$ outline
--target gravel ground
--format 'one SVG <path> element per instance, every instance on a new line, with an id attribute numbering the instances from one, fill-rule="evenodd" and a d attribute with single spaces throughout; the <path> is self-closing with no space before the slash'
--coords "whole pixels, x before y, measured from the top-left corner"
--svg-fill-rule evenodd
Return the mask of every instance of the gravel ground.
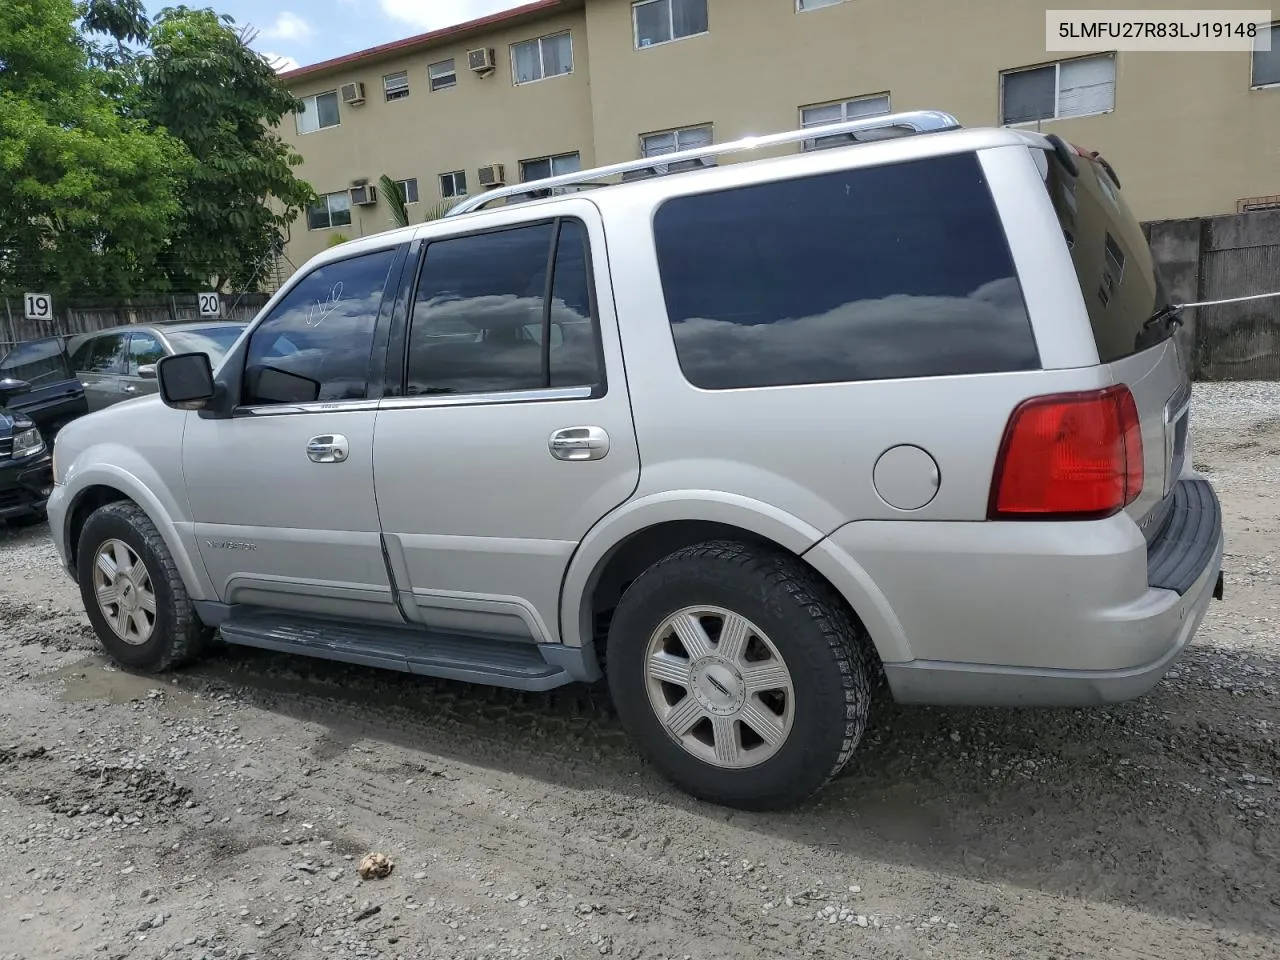
<path id="1" fill-rule="evenodd" d="M 1280 957 L 1280 595 L 1276 564 L 1280 525 L 1280 383 L 1198 386 L 1193 457 L 1221 492 L 1228 526 L 1226 601 L 1214 605 L 1192 648 L 1171 676 L 1141 701 L 1095 711 L 924 710 L 877 703 L 865 742 L 847 772 L 813 804 L 785 815 L 745 815 L 700 804 L 669 788 L 634 755 L 607 706 L 580 692 L 527 696 L 248 651 L 220 649 L 196 667 L 165 679 L 134 676 L 103 661 L 43 528 L 0 534 L 0 958 L 591 958 L 1161 958 Z M 362 879 L 360 861 L 376 851 L 395 864 L 386 878 Z"/>

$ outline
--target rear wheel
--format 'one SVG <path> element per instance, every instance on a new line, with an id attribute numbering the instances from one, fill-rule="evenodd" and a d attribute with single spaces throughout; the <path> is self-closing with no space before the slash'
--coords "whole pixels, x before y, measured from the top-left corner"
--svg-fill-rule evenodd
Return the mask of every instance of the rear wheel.
<path id="1" fill-rule="evenodd" d="M 815 793 L 845 766 L 864 730 L 871 692 L 866 634 L 825 584 L 791 555 L 732 542 L 713 542 L 682 549 L 654 565 L 629 586 L 613 615 L 608 641 L 608 682 L 621 719 L 641 749 L 667 777 L 692 795 L 720 804 L 749 809 L 777 809 L 797 804 Z"/>
<path id="2" fill-rule="evenodd" d="M 181 665 L 200 654 L 213 634 L 197 618 L 170 552 L 151 520 L 142 509 L 132 502 L 115 502 L 99 508 L 87 519 L 81 534 L 77 555 L 77 577 L 87 615 L 109 656 L 127 666 L 157 672 Z"/>

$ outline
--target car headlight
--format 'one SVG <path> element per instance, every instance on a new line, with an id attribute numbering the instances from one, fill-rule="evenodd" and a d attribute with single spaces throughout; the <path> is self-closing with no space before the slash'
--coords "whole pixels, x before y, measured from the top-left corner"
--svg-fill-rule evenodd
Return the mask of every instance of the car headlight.
<path id="1" fill-rule="evenodd" d="M 17 459 L 33 456 L 44 451 L 45 443 L 38 429 L 33 427 L 15 434 L 13 439 L 12 458 Z"/>

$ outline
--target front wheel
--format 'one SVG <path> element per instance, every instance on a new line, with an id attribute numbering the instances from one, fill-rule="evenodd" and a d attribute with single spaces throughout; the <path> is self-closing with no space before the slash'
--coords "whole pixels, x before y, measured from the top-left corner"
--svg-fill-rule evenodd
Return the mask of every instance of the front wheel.
<path id="1" fill-rule="evenodd" d="M 77 577 L 85 610 L 103 647 L 112 658 L 128 667 L 157 672 L 181 665 L 199 655 L 213 634 L 199 621 L 169 550 L 149 516 L 135 503 L 123 501 L 101 507 L 87 519 L 80 537 L 77 554 Z"/>
<path id="2" fill-rule="evenodd" d="M 612 618 L 607 646 L 608 682 L 621 720 L 641 749 L 669 779 L 694 796 L 727 806 L 763 810 L 791 807 L 816 793 L 845 766 L 864 731 L 871 692 L 867 636 L 828 586 L 789 554 L 732 542 L 711 542 L 685 548 L 656 563 L 628 587 Z"/>

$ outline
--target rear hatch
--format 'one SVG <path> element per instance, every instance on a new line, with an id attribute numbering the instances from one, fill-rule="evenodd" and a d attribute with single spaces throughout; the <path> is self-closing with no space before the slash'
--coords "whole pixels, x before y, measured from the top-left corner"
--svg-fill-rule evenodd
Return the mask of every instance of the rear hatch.
<path id="1" fill-rule="evenodd" d="M 1191 381 L 1174 333 L 1176 323 L 1153 318 L 1170 301 L 1139 222 L 1128 209 L 1115 171 L 1103 160 L 1067 149 L 1045 150 L 1040 165 L 1070 252 L 1090 320 L 1100 360 L 1117 384 L 1125 384 L 1133 394 L 1142 426 L 1144 477 L 1141 495 L 1126 508 L 1149 542 L 1157 535 L 1172 504 L 1173 486 L 1181 473 L 1186 450 Z"/>

